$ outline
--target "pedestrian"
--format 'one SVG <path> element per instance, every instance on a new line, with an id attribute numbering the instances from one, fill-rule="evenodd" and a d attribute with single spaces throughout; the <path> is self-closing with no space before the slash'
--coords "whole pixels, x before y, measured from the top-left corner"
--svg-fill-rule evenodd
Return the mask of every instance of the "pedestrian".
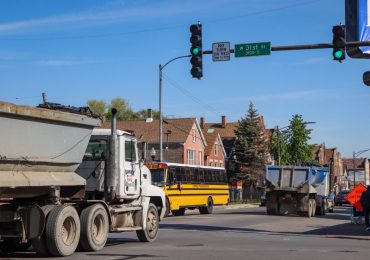
<path id="1" fill-rule="evenodd" d="M 363 192 L 360 199 L 360 202 L 363 208 L 363 210 L 365 217 L 365 221 L 366 231 L 370 231 L 369 217 L 370 209 L 370 185 L 368 185 L 366 191 Z"/>

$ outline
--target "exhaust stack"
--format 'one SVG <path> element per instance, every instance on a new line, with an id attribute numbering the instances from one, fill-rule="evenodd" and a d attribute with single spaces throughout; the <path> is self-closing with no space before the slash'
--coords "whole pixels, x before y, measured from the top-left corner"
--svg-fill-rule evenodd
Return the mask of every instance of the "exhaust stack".
<path id="1" fill-rule="evenodd" d="M 116 197 L 116 191 L 118 180 L 119 169 L 118 152 L 118 145 L 117 124 L 117 109 L 113 108 L 112 107 L 111 133 L 110 148 L 109 165 L 109 169 L 107 178 L 108 194 L 107 199 L 108 197 L 110 201 L 114 201 Z"/>

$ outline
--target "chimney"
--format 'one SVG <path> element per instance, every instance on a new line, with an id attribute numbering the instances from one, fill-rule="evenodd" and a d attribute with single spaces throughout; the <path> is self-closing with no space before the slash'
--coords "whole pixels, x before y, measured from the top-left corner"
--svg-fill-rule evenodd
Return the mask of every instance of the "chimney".
<path id="1" fill-rule="evenodd" d="M 148 108 L 150 109 L 147 109 L 147 117 L 146 122 L 149 123 L 153 122 L 153 118 L 152 109 Z"/>
<path id="2" fill-rule="evenodd" d="M 203 129 L 205 128 L 205 121 L 204 117 L 200 117 L 200 128 Z"/>
<path id="3" fill-rule="evenodd" d="M 222 116 L 221 119 L 222 128 L 226 128 L 226 116 Z"/>

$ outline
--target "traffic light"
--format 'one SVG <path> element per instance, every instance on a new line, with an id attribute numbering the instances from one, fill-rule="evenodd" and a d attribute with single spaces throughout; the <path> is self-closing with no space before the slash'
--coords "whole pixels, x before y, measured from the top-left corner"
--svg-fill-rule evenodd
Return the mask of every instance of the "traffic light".
<path id="1" fill-rule="evenodd" d="M 191 59 L 190 61 L 192 65 L 191 74 L 193 78 L 196 78 L 201 79 L 203 75 L 202 51 L 202 26 L 199 22 L 198 24 L 194 24 L 190 26 L 191 37 L 190 38 L 191 46 L 190 51 L 191 55 Z"/>
<path id="2" fill-rule="evenodd" d="M 333 26 L 332 33 L 333 31 L 333 42 L 332 40 L 333 48 L 333 59 L 339 61 L 339 62 L 343 61 L 346 57 L 345 58 L 346 45 L 345 26 L 343 25 L 335 25 L 337 26 Z"/>

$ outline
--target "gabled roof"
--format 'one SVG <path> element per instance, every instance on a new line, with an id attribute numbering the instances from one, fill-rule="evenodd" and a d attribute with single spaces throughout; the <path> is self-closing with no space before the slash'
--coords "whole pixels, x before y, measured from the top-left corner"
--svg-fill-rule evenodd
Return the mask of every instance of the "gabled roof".
<path id="1" fill-rule="evenodd" d="M 204 137 L 197 121 L 195 118 L 181 118 L 177 119 L 163 119 L 163 142 L 171 142 L 184 143 L 187 139 L 191 132 L 192 127 L 195 124 L 199 132 L 203 143 L 206 145 Z M 117 121 L 117 129 L 121 130 L 130 131 L 134 132 L 139 141 L 151 143 L 159 143 L 159 120 L 154 120 L 147 122 L 144 120 L 126 120 L 124 121 Z M 111 122 L 105 122 L 102 124 L 102 128 L 110 128 Z"/>
<path id="2" fill-rule="evenodd" d="M 219 144 L 222 150 L 223 155 L 226 157 L 226 154 L 223 143 L 220 136 L 217 132 L 207 133 L 207 130 L 203 129 L 202 131 L 206 141 L 207 145 L 205 148 L 204 153 L 205 156 L 208 156 L 212 153 L 214 145 L 217 142 Z"/>
<path id="3" fill-rule="evenodd" d="M 236 137 L 235 132 L 236 129 L 239 124 L 238 122 L 228 122 L 224 128 L 223 128 L 221 123 L 205 123 L 205 125 L 204 130 L 213 129 L 220 134 L 221 138 L 234 138 Z"/>

